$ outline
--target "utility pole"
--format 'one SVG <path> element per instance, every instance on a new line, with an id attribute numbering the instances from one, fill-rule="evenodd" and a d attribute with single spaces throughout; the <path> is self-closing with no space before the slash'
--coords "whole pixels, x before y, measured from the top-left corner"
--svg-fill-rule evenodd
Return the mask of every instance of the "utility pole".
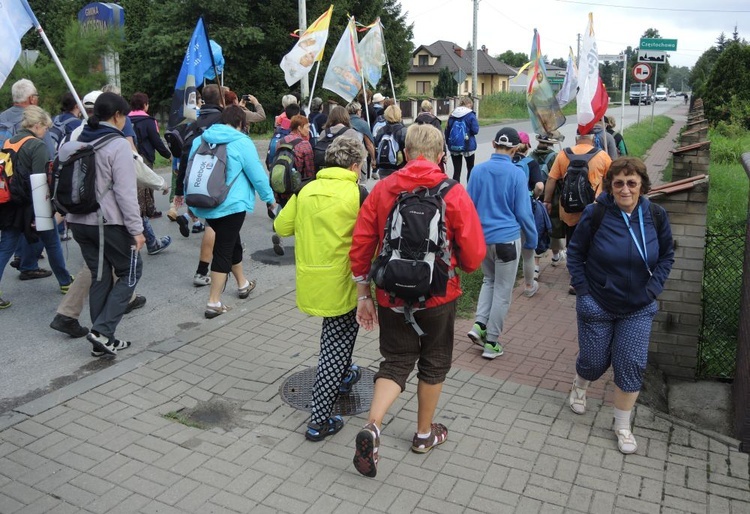
<path id="1" fill-rule="evenodd" d="M 301 36 L 307 28 L 306 4 L 306 0 L 298 0 L 299 24 L 299 35 Z M 300 84 L 301 102 L 310 95 L 308 75 L 306 74 L 301 78 Z"/>
<path id="2" fill-rule="evenodd" d="M 478 25 L 478 6 L 479 0 L 474 0 L 473 11 L 473 25 L 472 70 L 472 97 L 476 99 L 477 95 L 478 68 L 477 65 L 477 49 L 478 43 L 477 39 Z"/>

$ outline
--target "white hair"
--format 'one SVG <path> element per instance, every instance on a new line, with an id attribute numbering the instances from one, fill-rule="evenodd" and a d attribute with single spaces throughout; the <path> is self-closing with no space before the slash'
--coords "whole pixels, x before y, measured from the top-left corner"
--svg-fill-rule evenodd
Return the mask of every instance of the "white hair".
<path id="1" fill-rule="evenodd" d="M 114 84 L 109 83 L 109 84 L 104 85 L 101 90 L 103 93 L 108 92 L 120 95 L 121 93 L 121 89 L 117 86 Z"/>
<path id="2" fill-rule="evenodd" d="M 28 79 L 20 79 L 12 85 L 11 91 L 12 97 L 14 103 L 22 103 L 28 100 L 32 96 L 37 94 L 37 90 L 33 82 Z"/>
<path id="3" fill-rule="evenodd" d="M 284 95 L 282 99 L 282 105 L 285 109 L 288 105 L 293 104 L 298 104 L 297 99 L 294 95 L 288 94 L 289 95 Z"/>

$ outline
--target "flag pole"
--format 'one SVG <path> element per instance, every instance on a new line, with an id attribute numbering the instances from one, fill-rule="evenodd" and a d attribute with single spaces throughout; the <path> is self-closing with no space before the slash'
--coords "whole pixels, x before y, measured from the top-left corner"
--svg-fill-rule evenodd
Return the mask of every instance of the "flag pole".
<path id="1" fill-rule="evenodd" d="M 217 67 L 214 58 L 207 27 L 207 24 L 203 16 L 200 16 L 200 18 L 203 22 L 204 28 L 204 33 L 206 36 L 208 51 L 211 61 L 212 66 L 214 70 L 215 79 L 219 87 L 220 95 L 220 106 L 225 108 L 225 104 L 223 86 L 220 80 Z M 204 78 L 204 84 L 205 82 L 205 76 Z"/>
<path id="2" fill-rule="evenodd" d="M 311 90 L 310 91 L 308 102 L 307 112 L 310 113 L 311 105 L 314 92 L 318 76 L 321 60 L 317 61 L 317 65 Z"/>
<path id="3" fill-rule="evenodd" d="M 370 120 L 369 111 L 367 102 L 366 87 L 365 79 L 364 74 L 364 68 L 360 65 L 360 73 L 362 81 L 362 92 L 364 103 L 362 107 L 366 114 L 367 122 L 371 127 Z"/>

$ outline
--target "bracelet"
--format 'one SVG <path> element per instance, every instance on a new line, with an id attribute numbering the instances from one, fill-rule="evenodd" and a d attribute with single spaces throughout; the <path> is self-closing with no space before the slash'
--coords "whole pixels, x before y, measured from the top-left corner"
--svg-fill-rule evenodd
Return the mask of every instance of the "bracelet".
<path id="1" fill-rule="evenodd" d="M 373 298 L 369 295 L 364 295 L 366 296 L 361 296 L 356 300 L 361 301 L 368 299 L 372 299 Z"/>

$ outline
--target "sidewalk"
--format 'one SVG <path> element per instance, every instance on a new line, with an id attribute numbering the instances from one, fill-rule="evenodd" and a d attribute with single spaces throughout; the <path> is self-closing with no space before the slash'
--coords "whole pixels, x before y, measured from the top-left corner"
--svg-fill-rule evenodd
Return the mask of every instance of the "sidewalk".
<path id="1" fill-rule="evenodd" d="M 243 302 L 230 313 L 166 341 L 110 367 L 0 416 L 0 513 L 67 512 L 208 513 L 283 512 L 492 513 L 503 512 L 630 513 L 750 513 L 750 482 L 748 455 L 737 451 L 737 442 L 638 405 L 634 425 L 639 447 L 637 455 L 620 455 L 611 428 L 611 374 L 591 387 L 587 414 L 578 417 L 565 405 L 577 351 L 574 297 L 567 294 L 568 276 L 564 267 L 553 268 L 546 257 L 541 264 L 540 292 L 527 299 L 516 289 L 503 340 L 506 354 L 490 362 L 480 357 L 481 350 L 465 337 L 473 320 L 457 321 L 453 370 L 447 380 L 435 420 L 449 426 L 449 441 L 426 456 L 409 452 L 416 421 L 416 379 L 412 379 L 384 422 L 377 478 L 359 476 L 352 465 L 354 439 L 367 414 L 348 417 L 343 431 L 319 444 L 306 441 L 302 434 L 309 415 L 282 402 L 278 390 L 288 376 L 317 364 L 320 322 L 297 311 L 293 284 Z M 217 406 L 216 427 L 201 430 L 164 418 L 165 414 L 200 405 Z M 378 368 L 377 332 L 360 332 L 354 358 L 361 367 Z"/>
<path id="2" fill-rule="evenodd" d="M 674 120 L 674 122 L 665 137 L 658 141 L 649 149 L 644 160 L 651 180 L 652 186 L 663 184 L 662 173 L 666 168 L 670 162 L 672 157 L 671 150 L 673 150 L 678 142 L 680 132 L 687 123 L 688 105 L 680 104 L 664 114 Z"/>

